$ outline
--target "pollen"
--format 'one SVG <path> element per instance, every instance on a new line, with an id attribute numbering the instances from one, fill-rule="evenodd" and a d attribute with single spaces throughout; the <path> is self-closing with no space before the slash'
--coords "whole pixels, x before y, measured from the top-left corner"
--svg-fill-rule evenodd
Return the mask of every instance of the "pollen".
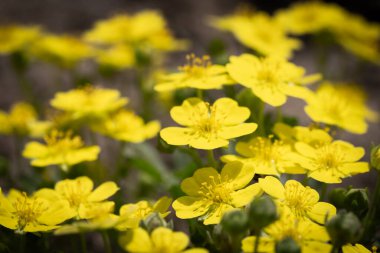
<path id="1" fill-rule="evenodd" d="M 207 55 L 202 56 L 201 58 L 197 57 L 193 54 L 190 54 L 186 56 L 187 63 L 183 66 L 179 67 L 179 70 L 185 72 L 190 76 L 199 77 L 203 76 L 206 74 L 206 70 L 212 65 L 210 57 Z"/>
<path id="2" fill-rule="evenodd" d="M 210 176 L 209 178 L 210 180 L 202 183 L 198 193 L 214 203 L 223 204 L 231 204 L 232 199 L 231 194 L 233 191 L 230 186 L 228 182 L 229 181 L 223 181 L 223 183 L 219 174 L 217 178 L 213 177 L 215 176 Z"/>

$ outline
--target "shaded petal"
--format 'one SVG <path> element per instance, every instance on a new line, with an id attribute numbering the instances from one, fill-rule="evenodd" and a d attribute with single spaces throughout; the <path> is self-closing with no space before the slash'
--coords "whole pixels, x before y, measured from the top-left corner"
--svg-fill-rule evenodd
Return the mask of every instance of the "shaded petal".
<path id="1" fill-rule="evenodd" d="M 119 189 L 119 187 L 113 182 L 105 182 L 98 187 L 88 196 L 87 200 L 91 202 L 97 202 L 102 201 L 108 198 L 116 193 Z"/>
<path id="2" fill-rule="evenodd" d="M 264 178 L 260 178 L 258 182 L 263 191 L 273 197 L 279 199 L 284 199 L 285 197 L 284 193 L 285 191 L 284 187 L 280 181 L 276 178 L 271 176 L 267 176 Z"/>
<path id="3" fill-rule="evenodd" d="M 222 181 L 226 181 L 225 182 L 229 181 L 232 186 L 232 189 L 235 190 L 240 189 L 246 186 L 253 178 L 255 173 L 253 167 L 245 164 L 239 161 L 236 161 L 228 163 L 222 168 L 221 175 Z"/>
<path id="4" fill-rule="evenodd" d="M 125 237 L 121 238 L 120 243 L 123 247 L 125 249 L 130 252 L 142 252 L 146 253 L 154 251 L 153 250 L 153 246 L 150 238 L 148 232 L 141 228 L 137 228 L 127 232 L 127 233 Z"/>
<path id="5" fill-rule="evenodd" d="M 187 196 L 183 196 L 175 200 L 172 205 L 174 210 L 176 211 L 176 215 L 178 218 L 185 219 L 193 218 L 198 217 L 204 214 L 208 211 L 209 207 L 211 204 L 199 198 L 191 197 Z"/>
<path id="6" fill-rule="evenodd" d="M 205 225 L 216 224 L 220 223 L 220 221 L 225 213 L 230 210 L 236 209 L 235 208 L 229 205 L 225 204 L 217 204 L 219 205 L 215 205 L 215 206 L 207 215 L 204 221 L 204 223 Z"/>
<path id="7" fill-rule="evenodd" d="M 324 202 L 317 202 L 308 213 L 308 217 L 314 221 L 320 224 L 323 224 L 333 216 L 336 214 L 336 208 L 332 205 L 328 203 Z"/>
<path id="8" fill-rule="evenodd" d="M 171 230 L 167 228 L 162 227 L 158 227 L 152 232 L 151 237 L 152 242 L 154 246 L 154 248 L 160 249 L 164 249 L 168 247 L 169 244 L 171 249 L 173 253 L 174 252 L 180 252 L 188 246 L 189 242 L 189 240 L 185 233 L 181 232 L 174 232 Z"/>
<path id="9" fill-rule="evenodd" d="M 224 127 L 219 131 L 219 135 L 223 138 L 226 139 L 230 139 L 242 136 L 247 135 L 253 132 L 257 129 L 258 125 L 255 123 L 245 123 L 238 125 L 234 126 Z"/>
<path id="10" fill-rule="evenodd" d="M 315 157 L 316 155 L 316 150 L 314 148 L 307 144 L 302 142 L 298 142 L 295 144 L 295 148 L 297 151 L 298 152 L 304 156 L 311 158 Z"/>
<path id="11" fill-rule="evenodd" d="M 233 207 L 234 206 L 237 207 L 241 207 L 246 205 L 252 201 L 255 197 L 262 193 L 262 190 L 258 183 L 254 184 L 253 184 L 241 190 L 236 191 L 231 194 Z"/>

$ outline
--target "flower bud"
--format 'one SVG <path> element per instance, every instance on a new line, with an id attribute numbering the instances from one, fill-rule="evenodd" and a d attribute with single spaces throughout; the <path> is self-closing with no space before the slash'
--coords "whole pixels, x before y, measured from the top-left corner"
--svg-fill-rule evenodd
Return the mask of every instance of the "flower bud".
<path id="1" fill-rule="evenodd" d="M 148 217 L 141 221 L 141 226 L 150 232 L 159 227 L 167 227 L 168 225 L 167 223 L 158 213 L 154 212 L 155 213 L 151 213 Z"/>
<path id="2" fill-rule="evenodd" d="M 232 210 L 232 211 L 225 213 L 222 219 L 221 223 L 223 230 L 224 230 L 231 235 L 235 235 L 239 234 L 244 233 L 247 228 L 248 224 L 248 218 L 246 213 L 241 210 Z"/>
<path id="3" fill-rule="evenodd" d="M 249 221 L 248 221 L 250 228 L 256 231 L 256 232 L 259 231 L 270 224 L 277 220 L 278 218 L 276 207 L 276 206 L 273 200 L 268 196 L 262 196 L 255 199 L 249 204 L 248 211 L 248 217 Z"/>
<path id="4" fill-rule="evenodd" d="M 344 208 L 344 204 L 347 190 L 343 188 L 338 188 L 331 190 L 328 196 L 329 202 L 337 208 L 340 209 Z"/>
<path id="5" fill-rule="evenodd" d="M 359 236 L 361 228 L 361 224 L 358 218 L 352 212 L 348 212 L 342 209 L 337 215 L 333 217 L 326 223 L 326 227 L 331 239 L 332 243 L 340 247 L 348 243 L 355 243 Z"/>
<path id="6" fill-rule="evenodd" d="M 352 212 L 357 216 L 360 218 L 364 218 L 367 212 L 369 207 L 369 203 L 368 194 L 366 189 L 351 189 L 346 192 L 345 200 L 344 198 L 344 203 L 345 209 Z"/>
<path id="7" fill-rule="evenodd" d="M 287 237 L 276 243 L 275 250 L 276 253 L 301 253 L 301 249 L 299 245 L 290 237 Z"/>
<path id="8" fill-rule="evenodd" d="M 376 145 L 378 146 L 373 147 L 371 151 L 371 166 L 377 170 L 380 171 L 380 145 Z"/>

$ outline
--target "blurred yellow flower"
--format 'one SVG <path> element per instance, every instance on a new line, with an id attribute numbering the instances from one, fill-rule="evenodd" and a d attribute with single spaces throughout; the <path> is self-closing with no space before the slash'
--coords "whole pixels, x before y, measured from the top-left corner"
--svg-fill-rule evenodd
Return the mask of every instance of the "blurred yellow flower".
<path id="1" fill-rule="evenodd" d="M 279 220 L 270 225 L 264 229 L 265 235 L 259 238 L 259 243 L 258 252 L 267 253 L 275 252 L 275 244 L 283 239 L 289 237 L 295 241 L 301 249 L 301 252 L 311 252 L 315 253 L 320 252 L 330 252 L 332 246 L 327 243 L 330 239 L 324 227 L 316 224 L 306 219 L 298 219 L 289 212 L 284 212 Z M 242 249 L 244 253 L 253 253 L 256 237 L 253 235 L 242 240 Z"/>
<path id="2" fill-rule="evenodd" d="M 170 212 L 168 210 L 172 202 L 172 199 L 164 196 L 158 200 L 153 204 L 149 202 L 144 200 L 138 202 L 134 204 L 126 204 L 121 207 L 119 212 L 120 216 L 120 221 L 117 226 L 117 229 L 124 231 L 130 228 L 137 228 L 142 220 L 146 219 L 150 215 L 153 213 L 157 213 L 163 218 L 167 216 Z"/>
<path id="3" fill-rule="evenodd" d="M 0 54 L 8 54 L 25 50 L 29 47 L 31 43 L 38 39 L 41 34 L 40 28 L 37 26 L 21 26 L 12 25 L 8 26 L 0 26 Z"/>
<path id="4" fill-rule="evenodd" d="M 366 97 L 363 91 L 356 86 L 341 84 L 335 84 L 328 82 L 324 82 L 318 89 L 315 94 L 313 94 L 306 99 L 307 104 L 305 108 L 305 111 L 312 120 L 330 125 L 335 125 L 350 132 L 358 134 L 364 134 L 367 130 L 366 118 L 373 120 L 377 120 L 378 114 L 367 107 L 365 103 L 366 101 Z"/>
<path id="5" fill-rule="evenodd" d="M 70 90 L 66 92 L 57 92 L 54 97 L 49 103 L 55 108 L 71 114 L 74 119 L 95 119 L 107 117 L 109 113 L 116 111 L 128 103 L 128 99 L 120 97 L 120 93 L 119 90 L 102 88 L 90 86 L 87 86 L 83 88 Z"/>
<path id="6" fill-rule="evenodd" d="M 206 225 L 219 223 L 224 213 L 235 208 L 245 207 L 253 198 L 261 193 L 261 187 L 257 184 L 252 184 L 248 186 L 254 175 L 254 168 L 246 166 L 239 162 L 231 162 L 224 166 L 220 174 L 213 168 L 209 167 L 196 170 L 193 176 L 183 180 L 181 184 L 181 190 L 189 196 L 183 196 L 175 200 L 172 206 L 176 212 L 176 216 L 182 219 L 189 219 L 199 217 L 203 222 Z"/>
<path id="7" fill-rule="evenodd" d="M 39 190 L 38 195 L 52 200 L 63 200 L 68 202 L 71 210 L 75 213 L 77 219 L 90 219 L 99 217 L 99 210 L 102 213 L 109 213 L 113 211 L 114 207 L 114 202 L 110 201 L 104 201 L 116 193 L 119 189 L 117 185 L 114 182 L 110 181 L 103 183 L 95 189 L 93 189 L 93 183 L 91 179 L 86 176 L 82 176 L 75 179 L 67 179 L 56 182 L 54 190 L 46 188 Z"/>
<path id="8" fill-rule="evenodd" d="M 230 16 L 215 18 L 211 21 L 213 26 L 219 29 L 228 31 L 233 33 L 237 40 L 245 46 L 254 50 L 259 54 L 263 56 L 273 56 L 283 58 L 291 58 L 293 50 L 300 48 L 301 44 L 299 40 L 293 38 L 287 37 L 285 29 L 271 17 L 267 14 L 262 12 L 255 13 L 248 11 L 244 11 L 242 12 L 238 12 Z"/>
<path id="9" fill-rule="evenodd" d="M 363 157 L 365 152 L 362 147 L 354 147 L 351 143 L 338 140 L 314 146 L 301 142 L 297 142 L 294 147 L 300 156 L 292 156 L 295 162 L 308 171 L 308 176 L 316 180 L 327 183 L 341 183 L 343 178 L 349 177 L 356 174 L 368 172 L 369 170 L 369 166 L 367 162 L 357 162 Z"/>
<path id="10" fill-rule="evenodd" d="M 211 62 L 210 57 L 206 55 L 201 58 L 196 57 L 194 54 L 192 54 L 185 56 L 188 62 L 185 66 L 179 67 L 179 72 L 160 76 L 158 82 L 155 87 L 155 90 L 159 92 L 168 91 L 183 88 L 193 88 L 205 90 L 208 89 L 221 89 L 223 85 L 233 84 L 234 82 L 229 76 L 226 71 L 225 67 L 221 65 L 213 65 Z"/>
<path id="11" fill-rule="evenodd" d="M 305 169 L 299 168 L 296 164 L 290 157 L 292 154 L 292 146 L 279 140 L 273 140 L 273 138 L 256 137 L 247 142 L 238 142 L 235 148 L 237 153 L 242 156 L 232 155 L 225 155 L 221 157 L 221 160 L 226 163 L 234 161 L 239 161 L 250 167 L 254 168 L 256 174 L 267 175 L 280 175 L 281 173 L 300 174 L 306 173 Z"/>
<path id="12" fill-rule="evenodd" d="M 158 227 L 152 231 L 151 235 L 145 230 L 141 228 L 137 228 L 129 231 L 123 236 L 119 240 L 121 247 L 125 250 L 131 253 L 150 253 L 155 252 L 178 253 L 205 253 L 209 252 L 205 249 L 200 248 L 186 249 L 190 243 L 188 237 L 185 233 L 181 232 L 174 232 L 168 228 L 162 227 Z"/>
<path id="13" fill-rule="evenodd" d="M 33 137 L 39 137 L 43 136 L 51 125 L 51 123 L 46 121 L 38 121 L 38 115 L 33 106 L 25 102 L 19 102 L 12 105 L 9 113 L 4 112 L 0 110 L 0 133 L 8 135 L 18 135 L 22 136 L 29 135 Z"/>
<path id="14" fill-rule="evenodd" d="M 70 209 L 68 204 L 64 201 L 56 199 L 53 201 L 43 198 L 37 196 L 38 192 L 29 198 L 26 193 L 11 189 L 6 197 L 0 192 L 0 225 L 16 231 L 16 233 L 35 232 L 43 232 L 53 230 L 59 227 L 59 224 L 71 218 L 75 215 Z"/>
<path id="15" fill-rule="evenodd" d="M 312 92 L 302 85 L 316 81 L 321 77 L 318 75 L 305 76 L 305 72 L 304 68 L 295 65 L 285 60 L 278 58 L 259 58 L 250 54 L 243 54 L 239 56 L 230 56 L 230 63 L 226 65 L 227 70 L 231 77 L 237 82 L 252 90 L 255 95 L 257 96 L 263 101 L 273 106 L 282 106 L 286 101 L 288 96 L 292 96 L 304 99 L 308 98 Z"/>
<path id="16" fill-rule="evenodd" d="M 84 59 L 89 58 L 93 53 L 91 47 L 89 46 L 79 39 L 70 35 L 58 35 L 46 34 L 33 44 L 30 49 L 30 54 L 40 59 L 51 63 L 56 64 L 62 67 L 72 67 L 80 61 Z"/>
<path id="17" fill-rule="evenodd" d="M 27 158 L 31 159 L 31 166 L 42 167 L 53 165 L 59 165 L 64 171 L 68 171 L 72 165 L 74 165 L 84 161 L 93 161 L 97 159 L 100 151 L 100 146 L 91 146 L 85 147 L 83 142 L 79 136 L 73 136 L 70 132 L 66 133 L 60 132 L 54 129 L 49 135 L 45 136 L 46 145 L 39 142 L 33 141 L 26 144 L 22 155 Z"/>
<path id="18" fill-rule="evenodd" d="M 263 191 L 275 199 L 280 207 L 281 208 L 288 208 L 297 219 L 301 219 L 308 218 L 312 221 L 322 224 L 327 220 L 336 214 L 336 208 L 328 202 L 318 202 L 319 198 L 319 195 L 317 191 L 307 186 L 305 188 L 302 184 L 295 180 L 287 180 L 284 186 L 279 179 L 268 175 L 267 177 L 259 179 L 259 184 Z"/>
<path id="19" fill-rule="evenodd" d="M 362 245 L 360 244 L 350 245 L 352 244 L 347 244 L 342 247 L 342 252 L 345 253 L 376 253 L 376 250 L 372 251 L 369 250 Z"/>
<path id="20" fill-rule="evenodd" d="M 171 109 L 170 113 L 173 120 L 186 127 L 170 127 L 162 129 L 160 133 L 161 137 L 168 143 L 172 145 L 187 145 L 199 149 L 215 149 L 221 147 L 227 146 L 229 142 L 228 140 L 234 138 L 249 134 L 256 130 L 258 124 L 252 123 L 243 123 L 250 115 L 250 110 L 245 107 L 239 107 L 237 102 L 229 98 L 219 98 L 212 106 L 197 98 L 189 98 L 184 101 L 181 106 L 176 106 Z"/>
<path id="21" fill-rule="evenodd" d="M 138 143 L 146 140 L 156 136 L 160 129 L 160 123 L 157 121 L 151 121 L 146 124 L 144 123 L 143 119 L 138 116 L 131 111 L 125 110 L 120 110 L 101 122 L 94 124 L 92 127 L 93 130 L 117 140 L 128 142 Z"/>
<path id="22" fill-rule="evenodd" d="M 135 53 L 133 49 L 129 46 L 122 44 L 116 44 L 104 49 L 99 49 L 95 51 L 94 56 L 97 63 L 102 67 L 110 68 L 120 70 L 134 66 L 135 62 Z"/>

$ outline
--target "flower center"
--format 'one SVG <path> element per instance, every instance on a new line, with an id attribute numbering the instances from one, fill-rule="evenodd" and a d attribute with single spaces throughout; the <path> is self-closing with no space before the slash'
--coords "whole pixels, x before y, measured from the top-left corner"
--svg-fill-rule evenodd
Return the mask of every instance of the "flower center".
<path id="1" fill-rule="evenodd" d="M 82 141 L 79 136 L 77 136 L 73 137 L 71 132 L 69 132 L 65 133 L 54 130 L 47 136 L 44 137 L 45 141 L 50 148 L 51 152 L 54 153 L 58 154 L 67 152 L 67 151 L 80 148 L 84 145 Z"/>
<path id="2" fill-rule="evenodd" d="M 202 77 L 206 74 L 206 70 L 211 66 L 211 61 L 209 56 L 205 55 L 201 58 L 195 56 L 194 54 L 191 54 L 186 56 L 187 63 L 183 66 L 179 67 L 179 70 L 184 72 L 188 74 L 189 76 L 198 78 Z"/>
<path id="3" fill-rule="evenodd" d="M 285 185 L 285 197 L 284 204 L 290 208 L 293 213 L 294 214 L 299 218 L 305 216 L 308 211 L 312 208 L 315 203 L 315 195 L 313 195 L 313 191 L 308 187 L 303 187 L 303 186 L 296 183 L 295 183 L 290 182 Z"/>
<path id="4" fill-rule="evenodd" d="M 266 228 L 265 231 L 266 232 L 277 241 L 279 241 L 287 237 L 291 237 L 294 240 L 299 244 L 302 242 L 302 234 L 300 230 L 299 231 L 298 223 L 297 221 L 289 217 L 289 219 L 285 219 L 283 218 Z"/>
<path id="5" fill-rule="evenodd" d="M 72 182 L 65 184 L 63 188 L 61 193 L 65 199 L 69 202 L 70 206 L 76 209 L 79 209 L 80 204 L 87 202 L 86 200 L 89 193 L 88 193 L 84 190 L 83 186 L 80 181 L 74 181 L 76 182 Z"/>
<path id="6" fill-rule="evenodd" d="M 15 210 L 14 213 L 18 220 L 17 228 L 16 232 L 21 233 L 22 233 L 26 225 L 30 223 L 36 222 L 38 217 L 45 211 L 47 210 L 47 208 L 43 201 L 37 198 L 28 198 L 25 192 L 24 194 L 23 192 L 23 196 L 16 199 L 16 202 L 12 203 L 13 206 Z"/>
<path id="7" fill-rule="evenodd" d="M 199 190 L 199 194 L 200 194 L 205 198 L 213 202 L 214 203 L 220 204 L 222 203 L 230 205 L 230 204 L 232 200 L 231 194 L 233 191 L 227 180 L 227 182 L 222 182 L 219 174 L 217 178 L 213 177 L 215 176 L 209 176 L 210 180 L 207 182 L 203 182 Z"/>
<path id="8" fill-rule="evenodd" d="M 207 103 L 206 103 L 208 110 L 206 113 L 202 112 L 196 113 L 196 115 L 194 115 L 195 123 L 193 127 L 195 134 L 199 136 L 199 137 L 203 137 L 208 139 L 212 138 L 216 136 L 220 128 L 220 124 L 216 118 L 216 108 L 215 106 L 211 106 Z"/>
<path id="9" fill-rule="evenodd" d="M 323 170 L 339 170 L 340 165 L 343 163 L 344 158 L 344 154 L 340 148 L 331 144 L 327 144 L 317 149 L 317 155 L 315 161 L 316 167 Z"/>

